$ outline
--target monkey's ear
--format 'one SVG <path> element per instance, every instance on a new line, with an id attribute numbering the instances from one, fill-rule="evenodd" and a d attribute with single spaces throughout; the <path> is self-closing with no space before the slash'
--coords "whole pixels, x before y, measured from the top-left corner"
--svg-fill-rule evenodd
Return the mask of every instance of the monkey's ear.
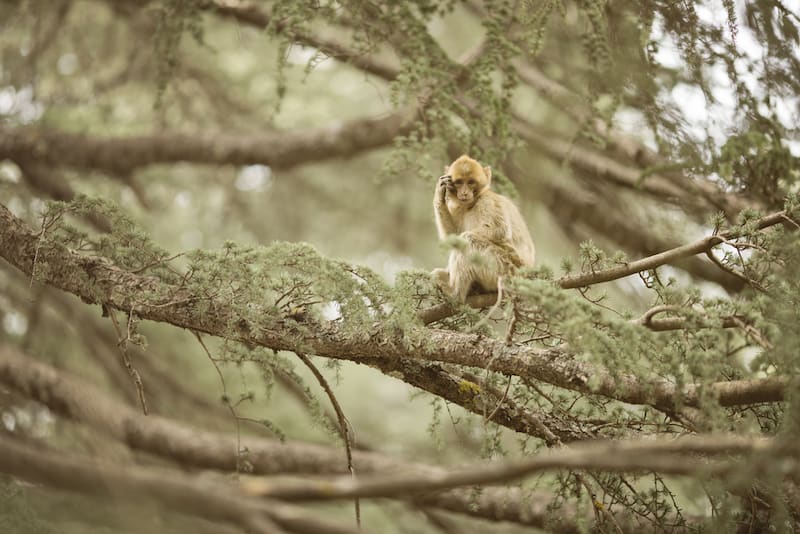
<path id="1" fill-rule="evenodd" d="M 490 183 L 492 178 L 491 167 L 489 166 L 485 166 L 487 167 L 483 167 L 484 172 L 487 178 L 487 183 Z"/>
<path id="2" fill-rule="evenodd" d="M 449 167 L 450 166 L 446 165 L 445 164 L 443 174 L 448 174 Z"/>

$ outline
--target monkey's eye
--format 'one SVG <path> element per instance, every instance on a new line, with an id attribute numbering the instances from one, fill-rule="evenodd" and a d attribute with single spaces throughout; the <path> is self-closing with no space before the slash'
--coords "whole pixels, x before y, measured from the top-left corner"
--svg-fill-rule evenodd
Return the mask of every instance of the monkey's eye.
<path id="1" fill-rule="evenodd" d="M 473 185 L 475 184 L 475 180 L 469 180 L 468 183 L 469 185 Z"/>

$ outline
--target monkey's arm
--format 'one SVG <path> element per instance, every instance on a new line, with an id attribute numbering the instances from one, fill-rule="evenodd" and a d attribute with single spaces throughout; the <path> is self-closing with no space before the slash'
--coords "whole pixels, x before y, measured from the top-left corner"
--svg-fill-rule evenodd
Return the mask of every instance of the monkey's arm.
<path id="1" fill-rule="evenodd" d="M 472 219 L 473 223 L 466 229 L 469 236 L 478 240 L 499 245 L 505 245 L 510 244 L 511 236 L 511 222 L 503 204 L 498 195 L 491 196 L 487 195 L 474 205 L 472 209 L 473 213 Z"/>
<path id="2" fill-rule="evenodd" d="M 448 235 L 456 233 L 456 227 L 447 205 L 446 201 L 447 189 L 450 176 L 441 176 L 438 181 L 434 193 L 433 204 L 436 223 L 438 232 L 440 239 L 445 239 Z"/>

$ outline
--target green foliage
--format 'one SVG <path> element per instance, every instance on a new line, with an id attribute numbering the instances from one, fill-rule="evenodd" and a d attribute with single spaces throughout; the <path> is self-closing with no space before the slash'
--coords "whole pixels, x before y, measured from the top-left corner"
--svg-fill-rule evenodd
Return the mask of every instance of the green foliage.
<path id="1" fill-rule="evenodd" d="M 323 308 L 347 328 L 363 328 L 388 314 L 384 309 L 386 284 L 368 269 L 324 258 L 309 244 L 274 243 L 266 247 L 250 247 L 228 242 L 224 248 L 216 251 L 194 251 L 186 255 L 190 261 L 186 282 L 188 288 L 209 293 L 216 299 L 229 304 L 238 317 L 253 325 L 264 324 L 264 320 L 296 319 L 300 325 L 307 314 L 314 319 L 320 319 Z"/>
<path id="2" fill-rule="evenodd" d="M 149 236 L 128 214 L 113 203 L 101 198 L 79 195 L 70 202 L 49 202 L 42 216 L 42 239 L 48 239 L 78 251 L 108 258 L 121 268 L 135 272 L 148 272 L 168 282 L 175 282 L 178 275 L 166 265 L 170 254 L 165 250 L 157 246 Z M 108 227 L 108 232 L 93 234 L 80 226 L 76 226 L 67 220 L 67 216 L 79 217 L 86 221 L 99 221 Z"/>
<path id="3" fill-rule="evenodd" d="M 563 1 L 559 0 L 548 0 L 544 1 L 526 0 L 523 4 L 523 12 L 520 18 L 520 25 L 528 30 L 523 35 L 523 41 L 526 46 L 525 52 L 531 57 L 536 56 L 543 47 L 546 34 L 546 26 L 553 11 L 558 9 L 563 16 L 565 13 L 565 6 Z"/>
<path id="4" fill-rule="evenodd" d="M 440 291 L 434 287 L 430 272 L 416 269 L 404 271 L 399 274 L 395 281 L 393 296 L 394 310 L 393 316 L 398 327 L 406 328 L 415 324 L 417 320 L 415 310 L 423 309 L 438 303 L 441 297 Z"/>
<path id="5" fill-rule="evenodd" d="M 397 300 L 393 288 L 369 268 L 323 257 L 313 246 L 303 243 L 276 242 L 266 246 L 243 246 L 229 241 L 220 250 L 193 250 L 185 253 L 186 267 L 181 269 L 170 267 L 169 262 L 176 259 L 155 244 L 139 226 L 119 209 L 106 201 L 81 196 L 69 203 L 51 202 L 42 218 L 41 239 L 59 243 L 82 253 L 103 256 L 122 269 L 155 276 L 175 290 L 184 289 L 207 297 L 196 304 L 201 309 L 217 302 L 225 303 L 234 313 L 229 326 L 231 337 L 235 339 L 239 321 L 263 328 L 288 320 L 296 322 L 298 336 L 319 320 L 336 320 L 344 331 L 360 333 L 377 322 L 401 328 L 416 320 L 408 291 L 419 291 L 421 276 L 398 285 Z M 100 218 L 108 222 L 110 232 L 94 235 L 69 223 L 65 215 Z M 170 295 L 148 295 L 150 303 L 170 301 Z M 40 276 L 50 267 L 44 262 L 38 262 L 36 269 Z"/>
<path id="6" fill-rule="evenodd" d="M 592 67 L 602 72 L 606 70 L 610 66 L 611 60 L 611 54 L 607 36 L 607 22 L 605 12 L 605 0 L 581 0 L 579 3 L 579 8 L 587 21 L 587 29 L 583 36 L 583 41 L 584 51 L 588 58 Z"/>
<path id="7" fill-rule="evenodd" d="M 199 43 L 203 43 L 203 31 L 201 23 L 201 0 L 162 0 L 155 8 L 156 31 L 154 42 L 154 54 L 158 59 L 156 81 L 157 85 L 156 100 L 156 106 L 160 105 L 162 97 L 179 63 L 179 46 L 184 33 L 188 33 Z"/>
<path id="8" fill-rule="evenodd" d="M 735 190 L 750 193 L 764 200 L 769 205 L 779 207 L 788 192 L 796 190 L 796 184 L 800 175 L 800 159 L 792 154 L 788 147 L 784 145 L 779 130 L 774 123 L 765 122 L 763 129 L 747 131 L 730 137 L 722 147 L 709 170 L 716 170 L 723 179 Z"/>

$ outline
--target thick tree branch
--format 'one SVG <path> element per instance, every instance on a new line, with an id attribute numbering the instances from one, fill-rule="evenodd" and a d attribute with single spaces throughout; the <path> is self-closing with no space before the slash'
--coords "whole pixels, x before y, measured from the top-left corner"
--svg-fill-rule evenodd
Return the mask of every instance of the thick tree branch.
<path id="1" fill-rule="evenodd" d="M 95 169 L 123 175 L 143 166 L 182 161 L 201 164 L 230 165 L 264 164 L 276 169 L 284 169 L 312 162 L 341 157 L 349 157 L 363 151 L 389 145 L 397 136 L 409 132 L 412 122 L 410 111 L 401 111 L 380 118 L 360 119 L 305 131 L 273 132 L 257 135 L 206 134 L 202 135 L 174 134 L 159 134 L 131 137 L 97 137 L 38 128 L 0 128 L 0 158 L 22 159 L 33 158 L 40 164 Z"/>
<path id="2" fill-rule="evenodd" d="M 602 154 L 554 136 L 541 132 L 518 116 L 514 122 L 516 129 L 522 137 L 557 161 L 565 161 L 580 170 L 592 176 L 598 177 L 627 188 L 642 191 L 662 200 L 674 202 L 679 202 L 683 205 L 696 205 L 698 199 L 686 193 L 687 191 L 669 181 L 657 176 L 651 176 L 643 179 L 641 171 L 623 164 Z"/>
<path id="3" fill-rule="evenodd" d="M 254 324 L 235 313 L 228 303 L 206 296 L 196 295 L 183 288 L 166 284 L 153 277 L 137 275 L 118 268 L 103 258 L 81 255 L 52 242 L 42 241 L 21 221 L 0 204 L 0 255 L 28 275 L 33 274 L 35 258 L 51 267 L 40 274 L 41 281 L 75 294 L 90 303 L 100 303 L 122 310 L 135 312 L 139 317 L 278 350 L 307 350 L 321 356 L 361 362 L 374 358 L 393 359 L 402 358 L 449 363 L 484 368 L 490 361 L 493 371 L 542 381 L 571 390 L 604 396 L 632 404 L 648 404 L 670 413 L 682 402 L 696 406 L 700 399 L 698 385 L 680 389 L 674 383 L 661 379 L 642 379 L 629 374 L 613 373 L 606 369 L 577 359 L 563 350 L 555 348 L 542 349 L 518 345 L 507 345 L 502 341 L 471 334 L 434 330 L 398 332 L 378 324 L 356 335 L 348 332 L 333 322 L 322 323 L 309 330 L 302 328 L 291 318 L 275 318 Z M 766 389 L 759 398 L 761 402 L 783 400 L 782 392 Z M 713 394 L 723 383 L 703 386 L 704 391 Z"/>
<path id="4" fill-rule="evenodd" d="M 420 362 L 407 358 L 390 359 L 386 358 L 374 358 L 361 360 L 390 376 L 398 376 L 407 383 L 436 395 L 480 416 L 487 416 L 487 404 L 491 406 L 490 410 L 497 408 L 492 421 L 513 430 L 548 441 L 552 435 L 564 442 L 570 442 L 594 438 L 598 436 L 582 428 L 578 423 L 565 418 L 558 418 L 546 413 L 536 413 L 506 397 L 494 389 L 476 381 L 474 377 L 461 374 L 446 369 L 440 364 L 428 362 Z"/>
<path id="5" fill-rule="evenodd" d="M 221 479 L 215 479 L 213 486 L 187 476 L 152 468 L 103 464 L 92 459 L 43 449 L 35 450 L 28 445 L 22 445 L 7 437 L 0 436 L 0 471 L 27 481 L 100 497 L 116 495 L 134 495 L 151 498 L 172 509 L 218 521 L 223 521 L 238 525 L 248 531 L 263 534 L 279 534 L 283 532 L 307 533 L 356 534 L 356 530 L 318 519 L 301 508 L 274 501 L 249 498 Z"/>
<path id="6" fill-rule="evenodd" d="M 145 416 L 129 406 L 113 399 L 91 384 L 20 354 L 10 345 L 0 344 L 0 382 L 27 397 L 42 403 L 63 416 L 85 423 L 131 448 L 166 458 L 183 465 L 234 472 L 237 465 L 237 441 L 235 437 L 202 430 L 156 415 Z M 256 474 L 296 473 L 301 474 L 346 473 L 347 469 L 341 460 L 341 451 L 312 443 L 296 442 L 286 445 L 277 440 L 259 437 L 243 437 L 243 441 L 248 450 L 247 460 Z M 398 463 L 375 453 L 355 451 L 356 462 L 362 471 L 391 471 L 399 468 Z"/>
<path id="7" fill-rule="evenodd" d="M 399 72 L 399 68 L 370 54 L 359 52 L 346 43 L 335 39 L 325 37 L 317 33 L 302 31 L 293 28 L 288 34 L 284 24 L 278 23 L 272 28 L 279 33 L 287 33 L 287 37 L 300 44 L 318 49 L 323 53 L 332 58 L 349 64 L 363 71 L 389 81 L 394 80 Z M 261 29 L 266 29 L 272 21 L 271 16 L 261 8 L 251 3 L 233 0 L 207 0 L 201 3 L 202 8 L 215 12 L 221 16 L 233 19 L 241 23 Z"/>

